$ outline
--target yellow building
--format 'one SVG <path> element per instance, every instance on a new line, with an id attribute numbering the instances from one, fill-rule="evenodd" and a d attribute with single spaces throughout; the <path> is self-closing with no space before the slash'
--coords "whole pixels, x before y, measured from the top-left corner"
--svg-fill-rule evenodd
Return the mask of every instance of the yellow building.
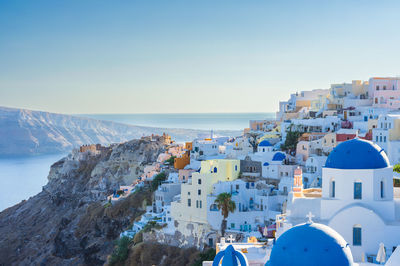
<path id="1" fill-rule="evenodd" d="M 238 178 L 240 170 L 240 160 L 233 160 L 220 159 L 216 160 L 201 161 L 201 173 L 193 172 L 191 182 L 185 183 L 181 185 L 181 198 L 179 202 L 171 202 L 171 215 L 174 220 L 207 224 L 207 195 L 211 193 L 213 185 L 214 184 L 220 181 L 232 181 Z"/>

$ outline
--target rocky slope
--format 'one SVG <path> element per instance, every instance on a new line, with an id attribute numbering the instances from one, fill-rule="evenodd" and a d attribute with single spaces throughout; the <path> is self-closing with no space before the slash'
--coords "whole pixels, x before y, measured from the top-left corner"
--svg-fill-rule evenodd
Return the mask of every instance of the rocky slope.
<path id="1" fill-rule="evenodd" d="M 0 107 L 0 136 L 7 136 L 0 139 L 0 156 L 55 153 L 68 152 L 73 148 L 85 144 L 99 143 L 105 145 L 112 143 L 118 143 L 126 141 L 130 139 L 139 138 L 144 135 L 158 134 L 160 135 L 165 132 L 172 136 L 175 140 L 179 141 L 192 140 L 200 133 L 204 133 L 206 131 L 185 129 L 167 129 L 135 126 L 81 117 L 20 109 Z M 216 132 L 223 135 L 235 135 L 240 133 L 233 131 Z"/>
<path id="2" fill-rule="evenodd" d="M 151 193 L 145 190 L 131 195 L 128 199 L 117 203 L 110 207 L 105 205 L 107 195 L 138 173 L 145 164 L 156 160 L 157 155 L 165 149 L 162 141 L 134 140 L 103 150 L 100 155 L 92 156 L 69 156 L 64 158 L 52 165 L 48 179 L 48 183 L 40 193 L 26 201 L 0 212 L 0 265 L 101 265 L 106 261 L 107 255 L 111 253 L 114 245 L 114 241 L 122 230 L 132 223 L 134 219 L 143 213 L 146 202 L 151 202 Z"/>

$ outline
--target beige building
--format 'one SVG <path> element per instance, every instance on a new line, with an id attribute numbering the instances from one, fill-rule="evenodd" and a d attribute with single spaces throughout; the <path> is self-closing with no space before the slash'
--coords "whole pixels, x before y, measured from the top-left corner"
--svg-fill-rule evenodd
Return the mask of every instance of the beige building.
<path id="1" fill-rule="evenodd" d="M 192 174 L 191 182 L 182 184 L 181 189 L 181 197 L 180 201 L 174 202 L 171 203 L 171 215 L 174 220 L 178 220 L 190 222 L 203 223 L 207 223 L 207 195 L 211 193 L 213 184 L 214 184 L 220 181 L 232 181 L 238 178 L 240 171 L 240 160 L 233 160 L 220 159 L 216 160 L 202 161 L 200 173 L 194 172 Z"/>
<path id="2" fill-rule="evenodd" d="M 337 146 L 336 137 L 336 133 L 328 133 L 323 137 L 322 146 L 322 150 L 325 154 L 329 153 Z"/>

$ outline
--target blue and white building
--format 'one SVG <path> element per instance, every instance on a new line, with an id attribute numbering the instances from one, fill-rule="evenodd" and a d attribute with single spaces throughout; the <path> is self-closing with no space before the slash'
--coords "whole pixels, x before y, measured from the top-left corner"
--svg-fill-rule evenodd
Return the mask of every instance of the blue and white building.
<path id="1" fill-rule="evenodd" d="M 382 241 L 389 255 L 400 243 L 400 198 L 395 197 L 399 188 L 393 186 L 393 169 L 384 151 L 379 146 L 369 141 L 356 138 L 339 144 L 328 157 L 325 165 L 322 170 L 322 189 L 320 195 L 313 194 L 312 197 L 300 196 L 295 196 L 294 193 L 289 193 L 286 214 L 278 218 L 283 220 L 277 231 L 278 236 L 289 228 L 304 221 L 306 214 L 311 211 L 318 222 L 329 226 L 339 233 L 349 244 L 355 261 L 361 261 L 362 258 L 376 253 Z"/>

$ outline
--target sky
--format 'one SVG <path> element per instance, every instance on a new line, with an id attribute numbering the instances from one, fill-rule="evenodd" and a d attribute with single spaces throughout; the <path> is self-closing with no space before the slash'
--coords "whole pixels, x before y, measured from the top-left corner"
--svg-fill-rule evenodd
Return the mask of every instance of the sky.
<path id="1" fill-rule="evenodd" d="M 0 0 L 0 106 L 4 106 L 71 114 L 84 113 L 174 113 L 245 112 L 275 112 L 280 101 L 285 100 L 295 91 L 329 88 L 330 84 L 348 82 L 356 79 L 367 80 L 373 76 L 400 76 L 400 18 L 400 1 L 350 1 L 240 1 L 208 0 L 178 1 L 170 0 L 128 1 L 76 0 L 62 1 L 22 0 L 18 1 Z"/>

